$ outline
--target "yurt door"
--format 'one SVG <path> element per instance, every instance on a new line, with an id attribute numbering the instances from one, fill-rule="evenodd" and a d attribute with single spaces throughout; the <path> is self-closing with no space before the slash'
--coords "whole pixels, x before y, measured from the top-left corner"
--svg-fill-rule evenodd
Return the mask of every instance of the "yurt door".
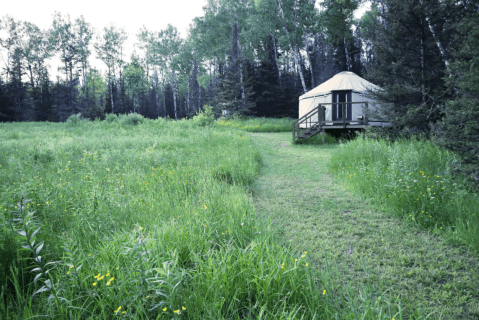
<path id="1" fill-rule="evenodd" d="M 351 102 L 352 95 L 351 91 L 333 91 L 332 94 L 333 101 L 332 110 L 332 120 L 335 121 L 343 120 L 343 110 L 342 105 L 345 103 Z M 352 119 L 352 108 L 351 104 L 347 104 L 346 107 L 346 121 L 351 121 Z"/>

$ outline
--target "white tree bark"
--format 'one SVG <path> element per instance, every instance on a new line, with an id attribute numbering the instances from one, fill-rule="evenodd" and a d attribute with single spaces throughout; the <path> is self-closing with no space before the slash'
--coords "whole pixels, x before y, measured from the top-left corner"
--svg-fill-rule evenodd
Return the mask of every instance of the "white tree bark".
<path id="1" fill-rule="evenodd" d="M 281 70 L 278 61 L 277 51 L 276 40 L 276 32 L 272 33 L 270 33 L 272 37 L 273 41 L 274 50 L 275 62 L 277 69 L 278 73 L 279 83 L 280 88 L 282 88 L 281 74 Z"/>
<path id="2" fill-rule="evenodd" d="M 347 46 L 346 37 L 344 37 L 344 42 L 346 58 L 347 70 L 348 71 L 350 71 L 350 63 L 351 65 L 349 51 Z"/>
<path id="3" fill-rule="evenodd" d="M 290 50 L 292 54 L 295 61 L 296 66 L 298 67 L 297 69 L 299 73 L 303 89 L 303 92 L 306 93 L 307 91 L 303 73 L 301 67 L 300 61 L 296 51 L 294 50 L 292 45 L 290 41 L 288 42 Z M 278 0 L 279 12 L 280 16 L 282 19 L 285 32 L 288 38 L 289 38 L 289 32 L 285 21 L 284 14 L 281 3 L 281 0 Z"/>

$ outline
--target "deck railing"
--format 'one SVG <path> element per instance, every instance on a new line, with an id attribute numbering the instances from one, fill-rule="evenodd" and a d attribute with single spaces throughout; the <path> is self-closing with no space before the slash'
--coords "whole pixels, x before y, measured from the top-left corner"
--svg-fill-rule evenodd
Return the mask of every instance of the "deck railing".
<path id="1" fill-rule="evenodd" d="M 325 128 L 337 128 L 338 124 L 341 128 L 346 128 L 352 124 L 356 125 L 367 126 L 369 122 L 367 114 L 368 106 L 368 102 L 346 102 L 342 103 L 322 103 L 310 111 L 292 124 L 292 128 L 293 140 L 308 138 L 318 133 Z M 348 105 L 353 105 L 355 104 L 363 104 L 364 108 L 361 113 L 363 115 L 355 119 L 347 120 L 347 109 Z M 326 106 L 331 105 L 331 114 L 332 112 L 333 106 L 340 107 L 342 111 L 342 119 L 338 120 L 326 120 L 325 116 Z M 351 108 L 351 114 L 352 112 L 352 106 Z"/>

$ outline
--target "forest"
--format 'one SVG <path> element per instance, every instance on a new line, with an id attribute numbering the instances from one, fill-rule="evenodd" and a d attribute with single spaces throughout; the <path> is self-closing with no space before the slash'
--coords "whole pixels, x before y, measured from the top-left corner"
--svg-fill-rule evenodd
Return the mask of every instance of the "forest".
<path id="1" fill-rule="evenodd" d="M 397 131 L 415 135 L 436 135 L 439 144 L 461 153 L 469 169 L 478 167 L 479 148 L 475 142 L 479 137 L 479 58 L 475 51 L 479 44 L 479 7 L 476 1 L 406 0 L 373 0 L 369 10 L 359 19 L 353 18 L 361 0 L 327 0 L 320 2 L 313 0 L 208 0 L 202 17 L 194 18 L 184 39 L 172 24 L 163 30 L 139 29 L 136 35 L 129 35 L 114 23 L 96 31 L 82 16 L 75 18 L 55 12 L 49 30 L 42 30 L 33 24 L 10 16 L 2 16 L 0 25 L 3 66 L 0 81 L 0 121 L 65 121 L 70 115 L 81 113 L 84 118 L 101 118 L 110 113 L 121 114 L 135 112 L 149 118 L 168 117 L 175 120 L 194 116 L 203 105 L 211 105 L 218 116 L 224 111 L 241 115 L 265 117 L 298 117 L 298 97 L 341 71 L 352 71 L 385 89 L 374 93 L 383 104 L 382 117 L 394 124 Z M 61 75 L 53 80 L 48 63 L 56 57 L 61 60 Z M 135 50 L 130 57 L 124 56 L 125 42 L 128 36 L 136 37 Z M 94 68 L 90 63 L 94 57 L 100 59 L 106 68 L 106 73 Z"/>

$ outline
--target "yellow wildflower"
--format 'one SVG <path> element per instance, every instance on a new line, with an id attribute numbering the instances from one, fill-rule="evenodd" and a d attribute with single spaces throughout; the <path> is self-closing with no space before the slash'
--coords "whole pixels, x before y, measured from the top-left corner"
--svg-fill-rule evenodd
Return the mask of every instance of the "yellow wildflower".
<path id="1" fill-rule="evenodd" d="M 187 309 L 183 306 L 182 305 L 182 310 L 186 310 Z"/>
<path id="2" fill-rule="evenodd" d="M 120 305 L 117 310 L 113 311 L 116 313 L 118 313 L 120 311 L 122 307 Z"/>
<path id="3" fill-rule="evenodd" d="M 91 285 L 96 286 L 97 284 L 97 282 L 95 282 Z"/>
<path id="4" fill-rule="evenodd" d="M 326 290 L 323 290 L 323 295 L 327 294 L 326 293 Z"/>
<path id="5" fill-rule="evenodd" d="M 166 307 L 161 310 L 166 311 L 167 311 L 167 307 Z"/>
<path id="6" fill-rule="evenodd" d="M 180 310 L 175 310 L 172 312 L 176 313 L 179 313 Z"/>
<path id="7" fill-rule="evenodd" d="M 309 264 L 307 263 L 305 265 L 307 268 Z"/>

